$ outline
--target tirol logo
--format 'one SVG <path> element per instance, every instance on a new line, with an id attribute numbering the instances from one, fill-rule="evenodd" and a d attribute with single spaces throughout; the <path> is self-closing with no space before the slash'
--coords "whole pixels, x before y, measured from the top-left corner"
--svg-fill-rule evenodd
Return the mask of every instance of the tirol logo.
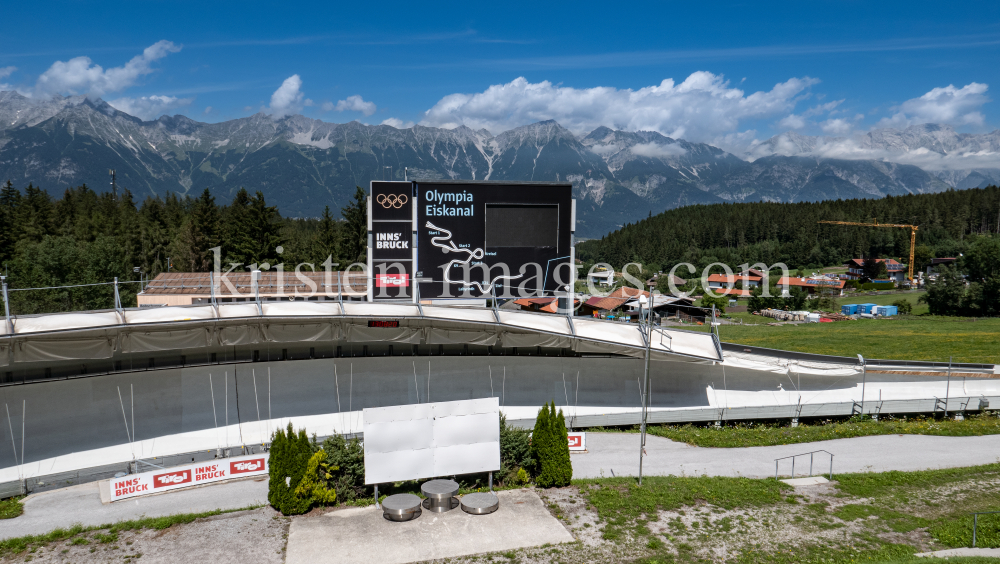
<path id="1" fill-rule="evenodd" d="M 376 198 L 376 202 L 385 208 L 394 208 L 398 209 L 407 203 L 408 197 L 404 194 L 394 195 L 396 194 L 379 194 Z"/>
<path id="2" fill-rule="evenodd" d="M 153 478 L 154 484 L 154 488 L 157 488 L 187 483 L 192 481 L 192 477 L 191 470 L 184 470 L 184 471 L 155 475 Z"/>
<path id="3" fill-rule="evenodd" d="M 569 447 L 582 447 L 582 437 L 578 435 L 570 435 L 568 438 Z"/>
<path id="4" fill-rule="evenodd" d="M 231 462 L 230 474 L 235 474 L 259 471 L 263 469 L 264 465 L 264 459 L 262 458 L 257 459 L 235 462 Z"/>
<path id="5" fill-rule="evenodd" d="M 379 274 L 376 278 L 376 287 L 408 287 L 408 276 L 407 272 L 402 274 L 396 274 L 392 275 L 386 274 Z"/>

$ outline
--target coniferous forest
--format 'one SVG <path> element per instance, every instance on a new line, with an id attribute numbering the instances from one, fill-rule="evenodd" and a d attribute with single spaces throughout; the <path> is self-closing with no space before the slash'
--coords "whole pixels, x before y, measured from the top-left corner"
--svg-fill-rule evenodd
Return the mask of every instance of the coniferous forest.
<path id="1" fill-rule="evenodd" d="M 366 192 L 358 187 L 353 200 L 340 211 L 343 219 L 334 219 L 335 213 L 326 207 L 319 218 L 297 219 L 281 217 L 276 207 L 267 203 L 261 193 L 251 194 L 241 189 L 229 206 L 219 206 L 207 189 L 199 197 L 150 197 L 140 203 L 125 189 L 116 198 L 110 193 L 97 193 L 86 185 L 66 190 L 58 200 L 32 184 L 21 191 L 9 181 L 0 188 L 0 274 L 6 276 L 13 313 L 21 315 L 34 313 L 113 308 L 113 288 L 107 285 L 25 291 L 18 289 L 105 283 L 117 278 L 123 307 L 135 306 L 140 276 L 149 279 L 169 269 L 175 272 L 205 272 L 213 269 L 212 247 L 221 246 L 224 271 L 232 264 L 313 263 L 318 271 L 329 257 L 342 268 L 351 263 L 365 260 L 366 224 Z"/>
<path id="2" fill-rule="evenodd" d="M 674 209 L 624 227 L 601 238 L 577 244 L 577 257 L 588 263 L 606 262 L 618 268 L 629 262 L 641 262 L 650 270 L 667 270 L 679 262 L 690 262 L 700 269 L 714 262 L 721 262 L 731 265 L 783 262 L 792 268 L 815 268 L 840 264 L 852 258 L 870 257 L 909 260 L 910 230 L 901 228 L 877 228 L 818 224 L 822 220 L 910 224 L 919 226 L 916 238 L 915 268 L 923 270 L 933 257 L 959 257 L 980 237 L 1000 237 L 1000 189 L 992 186 L 983 189 L 951 190 L 932 194 L 893 196 L 877 199 L 840 200 L 809 203 L 750 203 L 699 205 Z"/>

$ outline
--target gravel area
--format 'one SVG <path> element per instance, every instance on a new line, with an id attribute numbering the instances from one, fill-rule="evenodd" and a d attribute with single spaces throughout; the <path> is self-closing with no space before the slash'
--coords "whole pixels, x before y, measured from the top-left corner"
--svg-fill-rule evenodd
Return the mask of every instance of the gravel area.
<path id="1" fill-rule="evenodd" d="M 64 564 L 72 562 L 103 563 L 141 562 L 145 564 L 175 564 L 187 562 L 234 562 L 260 564 L 283 564 L 289 521 L 269 507 L 202 518 L 189 524 L 175 525 L 163 530 L 147 530 L 125 531 L 107 537 L 106 531 L 92 531 L 64 541 L 55 542 L 28 552 L 0 558 L 0 563 L 22 562 Z"/>

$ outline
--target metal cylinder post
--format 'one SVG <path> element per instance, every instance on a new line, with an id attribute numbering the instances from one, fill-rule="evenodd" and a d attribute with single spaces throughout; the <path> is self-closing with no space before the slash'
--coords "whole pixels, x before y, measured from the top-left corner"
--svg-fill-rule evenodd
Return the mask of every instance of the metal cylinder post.
<path id="1" fill-rule="evenodd" d="M 813 468 L 813 461 L 814 453 L 810 453 L 810 459 L 809 476 L 812 476 Z"/>
<path id="2" fill-rule="evenodd" d="M 978 514 L 974 514 L 974 525 L 972 541 L 972 547 L 975 548 L 976 546 L 976 535 L 978 518 Z"/>

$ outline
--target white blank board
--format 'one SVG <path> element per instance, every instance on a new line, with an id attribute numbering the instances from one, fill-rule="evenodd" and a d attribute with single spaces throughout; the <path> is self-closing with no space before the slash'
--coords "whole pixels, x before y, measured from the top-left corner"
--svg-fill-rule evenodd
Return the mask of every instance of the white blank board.
<path id="1" fill-rule="evenodd" d="M 499 398 L 492 398 L 363 409 L 364 426 L 365 484 L 374 484 L 500 470 L 499 423 Z"/>

